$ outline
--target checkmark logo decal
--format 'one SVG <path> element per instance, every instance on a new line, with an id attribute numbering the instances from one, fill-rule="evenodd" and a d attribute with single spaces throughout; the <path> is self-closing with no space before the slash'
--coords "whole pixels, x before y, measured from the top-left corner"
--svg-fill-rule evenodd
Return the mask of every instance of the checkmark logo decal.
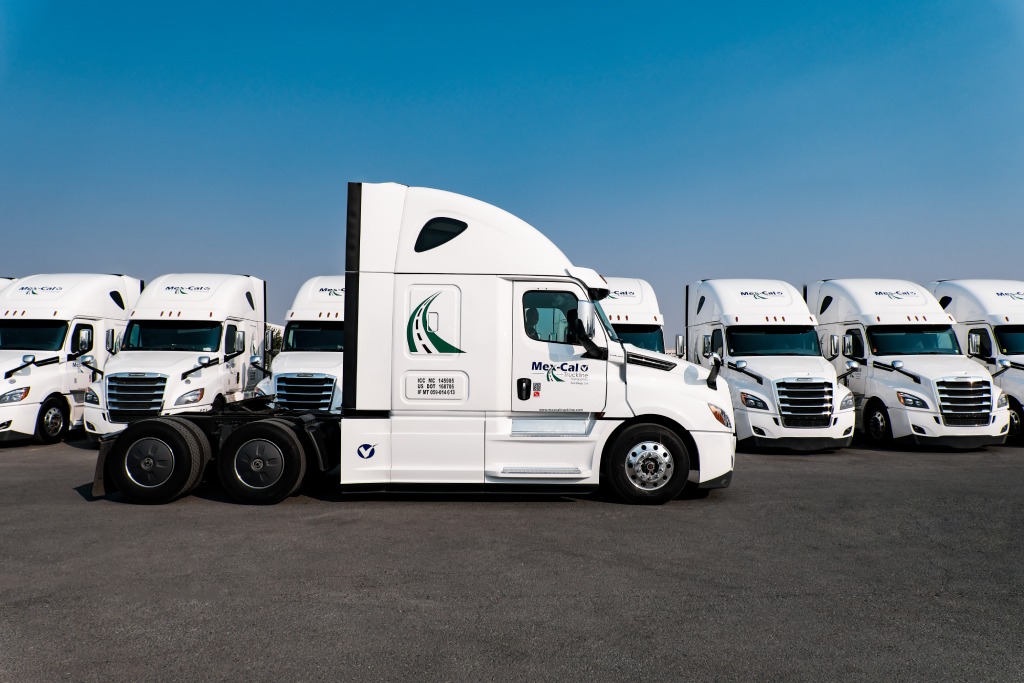
<path id="1" fill-rule="evenodd" d="M 364 444 L 359 446 L 357 450 L 357 455 L 362 459 L 368 459 L 373 457 L 375 453 L 375 448 L 376 444 Z"/>

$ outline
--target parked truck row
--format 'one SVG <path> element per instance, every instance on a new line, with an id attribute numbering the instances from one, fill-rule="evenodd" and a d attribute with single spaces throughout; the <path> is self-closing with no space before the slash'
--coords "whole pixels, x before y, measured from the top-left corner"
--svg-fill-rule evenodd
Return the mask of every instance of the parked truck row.
<path id="1" fill-rule="evenodd" d="M 736 440 L 754 445 L 805 450 L 846 447 L 857 432 L 879 445 L 893 439 L 968 447 L 996 444 L 1020 434 L 1024 337 L 1024 283 L 1011 281 L 940 281 L 927 288 L 899 280 L 822 280 L 800 290 L 779 280 L 701 280 L 685 287 L 685 332 L 665 354 L 664 319 L 652 286 L 639 278 L 606 278 L 573 264 L 539 231 L 504 211 L 467 197 L 431 189 L 354 183 L 350 187 L 344 276 L 319 276 L 304 282 L 286 316 L 279 353 L 272 360 L 264 281 L 242 275 L 170 274 L 145 284 L 121 275 L 44 275 L 0 282 L 0 359 L 8 386 L 0 394 L 0 439 L 27 435 L 52 442 L 77 425 L 101 440 L 94 491 L 120 490 L 136 501 L 163 502 L 188 493 L 210 464 L 229 494 L 244 502 L 276 502 L 294 491 L 308 472 L 337 470 L 346 487 L 591 488 L 603 483 L 630 502 L 663 502 L 686 490 L 703 492 L 730 484 Z"/>

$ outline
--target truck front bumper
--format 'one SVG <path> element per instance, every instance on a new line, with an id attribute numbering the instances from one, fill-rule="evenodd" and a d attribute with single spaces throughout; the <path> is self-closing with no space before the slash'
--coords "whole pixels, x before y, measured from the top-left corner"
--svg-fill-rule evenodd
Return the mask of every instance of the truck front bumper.
<path id="1" fill-rule="evenodd" d="M 0 441 L 20 440 L 33 437 L 35 433 L 40 403 L 20 403 L 0 405 Z"/>
<path id="2" fill-rule="evenodd" d="M 991 413 L 989 424 L 980 426 L 956 426 L 944 425 L 938 413 L 924 410 L 910 410 L 905 408 L 888 407 L 894 440 L 924 446 L 945 446 L 968 449 L 1005 443 L 1009 429 L 1009 412 L 1004 408 Z"/>
<path id="3" fill-rule="evenodd" d="M 833 413 L 830 426 L 818 428 L 795 428 L 782 426 L 779 416 L 766 411 L 742 409 L 735 410 L 737 437 L 742 444 L 755 446 L 761 448 L 779 448 L 802 451 L 807 451 L 842 448 L 850 445 L 854 436 L 855 410 L 849 410 Z"/>
<path id="4" fill-rule="evenodd" d="M 732 434 L 727 432 L 695 432 L 690 433 L 697 446 L 699 462 L 699 469 L 697 481 L 699 488 L 722 488 L 729 485 L 735 465 L 736 437 Z"/>

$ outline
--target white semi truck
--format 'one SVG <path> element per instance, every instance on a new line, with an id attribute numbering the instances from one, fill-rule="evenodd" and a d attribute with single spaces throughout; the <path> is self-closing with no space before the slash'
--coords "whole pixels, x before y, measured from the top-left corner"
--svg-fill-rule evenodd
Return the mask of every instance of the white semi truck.
<path id="1" fill-rule="evenodd" d="M 1007 395 L 1010 423 L 1008 439 L 1019 443 L 1024 437 L 1022 427 L 1024 396 L 1024 282 L 1009 280 L 948 280 L 931 283 L 931 290 L 943 308 L 957 321 L 954 327 L 962 348 L 967 349 L 970 356 L 990 370 L 997 386 Z"/>
<path id="2" fill-rule="evenodd" d="M 608 294 L 608 284 L 593 270 L 573 266 L 562 252 L 535 228 L 494 206 L 450 192 L 392 184 L 353 183 L 349 186 L 346 258 L 342 414 L 260 410 L 267 399 L 255 398 L 217 413 L 140 420 L 101 445 L 93 490 L 100 496 L 112 485 L 134 501 L 165 502 L 191 491 L 211 456 L 226 492 L 237 500 L 252 503 L 277 502 L 297 490 L 308 466 L 324 472 L 337 466 L 342 486 L 359 488 L 429 488 L 559 490 L 607 486 L 625 500 L 636 503 L 664 503 L 690 487 L 699 491 L 728 486 L 734 467 L 733 413 L 727 384 L 718 377 L 719 367 L 702 368 L 673 357 L 622 345 L 597 302 Z"/>
<path id="3" fill-rule="evenodd" d="M 616 334 L 623 343 L 631 344 L 639 348 L 660 353 L 665 353 L 663 328 L 664 322 L 653 287 L 644 280 L 632 278 L 606 277 L 610 294 L 600 302 Z"/>
<path id="4" fill-rule="evenodd" d="M 808 288 L 807 301 L 818 318 L 820 332 L 843 337 L 842 354 L 832 362 L 837 365 L 852 360 L 860 364 L 846 380 L 857 401 L 858 426 L 869 441 L 879 446 L 897 438 L 924 445 L 930 444 L 971 448 L 1004 443 L 1009 421 L 1007 396 L 994 385 L 989 371 L 965 356 L 953 328 L 955 321 L 927 289 L 909 281 L 877 279 L 820 280 Z"/>
<path id="5" fill-rule="evenodd" d="M 0 393 L 0 440 L 33 437 L 41 443 L 53 443 L 63 439 L 68 430 L 82 425 L 85 393 L 89 384 L 102 374 L 105 365 L 117 349 L 117 340 L 125 328 L 129 311 L 139 298 L 142 285 L 141 280 L 121 275 L 89 274 L 40 274 L 23 278 L 0 288 L 0 367 L 3 375 Z"/>
<path id="6" fill-rule="evenodd" d="M 183 412 L 209 411 L 252 395 L 255 385 L 263 376 L 258 366 L 251 363 L 252 355 L 264 357 L 266 317 L 265 281 L 252 276 L 216 274 L 169 274 L 158 277 L 146 287 L 133 310 L 121 344 L 120 353 L 108 365 L 102 380 L 92 384 L 85 396 L 85 419 L 87 432 L 99 436 L 120 432 L 132 421 L 163 414 L 172 415 Z"/>
<path id="7" fill-rule="evenodd" d="M 279 408 L 295 410 L 322 410 L 341 412 L 341 384 L 344 343 L 344 308 L 345 276 L 317 276 L 305 282 L 300 288 L 290 309 L 286 315 L 281 351 L 273 360 L 271 377 L 264 378 L 255 388 L 258 395 L 274 395 L 274 405 Z M 263 359 L 254 356 L 253 361 L 259 364 Z"/>
<path id="8" fill-rule="evenodd" d="M 847 447 L 853 439 L 855 415 L 853 394 L 838 379 L 836 371 L 823 352 L 832 356 L 838 354 L 839 340 L 827 337 L 822 345 L 816 330 L 816 319 L 809 311 L 799 291 L 788 283 L 777 280 L 731 279 L 707 279 L 687 285 L 685 310 L 686 350 L 690 357 L 697 360 L 717 354 L 724 360 L 723 375 L 728 379 L 735 411 L 738 441 L 754 446 L 810 450 Z"/>

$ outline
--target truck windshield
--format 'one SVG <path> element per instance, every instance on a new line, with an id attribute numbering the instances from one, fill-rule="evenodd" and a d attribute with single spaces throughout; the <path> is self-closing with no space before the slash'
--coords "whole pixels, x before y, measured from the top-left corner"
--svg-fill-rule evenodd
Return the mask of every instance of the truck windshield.
<path id="1" fill-rule="evenodd" d="M 222 325 L 218 322 L 188 321 L 165 321 L 143 320 L 130 322 L 123 337 L 121 350 L 146 351 L 166 351 L 217 352 L 220 347 Z"/>
<path id="2" fill-rule="evenodd" d="M 727 328 L 728 355 L 736 357 L 743 356 L 821 356 L 817 334 L 812 326 L 736 326 Z"/>
<path id="3" fill-rule="evenodd" d="M 640 348 L 660 353 L 665 353 L 664 340 L 661 325 L 620 325 L 615 326 L 615 331 L 622 342 L 631 344 Z"/>
<path id="4" fill-rule="evenodd" d="M 881 325 L 868 327 L 867 333 L 871 354 L 878 356 L 907 355 L 956 355 L 961 353 L 952 326 L 932 325 Z"/>
<path id="5" fill-rule="evenodd" d="M 31 320 L 7 320 L 0 323 L 0 350 L 22 350 L 59 351 L 63 346 L 68 327 L 68 323 L 61 321 Z"/>
<path id="6" fill-rule="evenodd" d="M 340 352 L 344 352 L 344 321 L 327 322 L 305 321 L 288 322 L 285 328 L 283 342 L 282 351 Z"/>
<path id="7" fill-rule="evenodd" d="M 999 350 L 1003 355 L 1024 355 L 1024 326 L 1021 325 L 1007 326 L 999 326 L 995 328 L 995 333 Z"/>

